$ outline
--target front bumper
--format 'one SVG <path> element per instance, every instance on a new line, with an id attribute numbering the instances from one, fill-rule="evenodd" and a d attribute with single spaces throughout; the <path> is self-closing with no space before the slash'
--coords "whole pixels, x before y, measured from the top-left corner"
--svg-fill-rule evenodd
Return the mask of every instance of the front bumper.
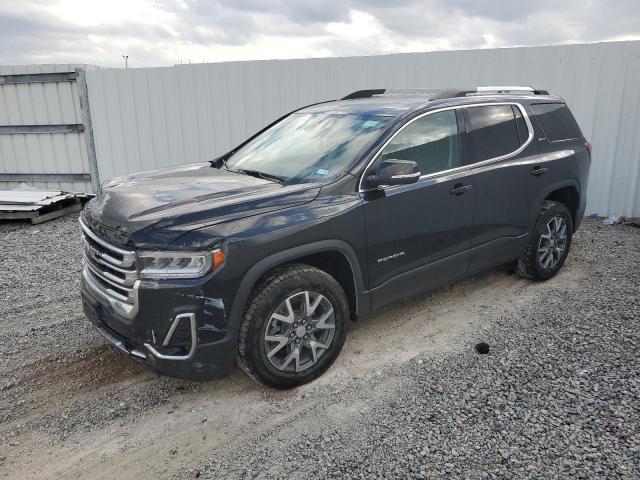
<path id="1" fill-rule="evenodd" d="M 92 282 L 90 274 L 84 270 L 81 285 L 81 293 L 85 315 L 108 341 L 136 361 L 142 363 L 158 373 L 187 379 L 204 380 L 226 376 L 232 370 L 236 344 L 236 338 L 229 332 L 223 298 L 214 299 L 207 297 L 205 285 L 197 282 L 188 282 L 181 284 L 160 284 L 156 282 L 140 282 L 136 287 L 137 307 L 134 315 L 123 315 L 118 306 L 109 301 Z"/>

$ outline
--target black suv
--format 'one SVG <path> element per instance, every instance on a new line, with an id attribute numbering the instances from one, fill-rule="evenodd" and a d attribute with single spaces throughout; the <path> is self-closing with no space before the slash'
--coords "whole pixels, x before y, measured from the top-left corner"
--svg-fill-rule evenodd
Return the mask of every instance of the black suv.
<path id="1" fill-rule="evenodd" d="M 549 279 L 561 268 L 584 213 L 591 150 L 563 99 L 529 87 L 483 87 L 464 90 L 370 90 L 356 92 L 342 99 L 304 107 L 282 117 L 219 159 L 110 180 L 81 213 L 80 223 L 85 246 L 82 291 L 85 312 L 102 334 L 125 353 L 159 372 L 188 378 L 205 379 L 228 374 L 235 358 L 248 374 L 266 384 L 283 389 L 305 383 L 321 375 L 338 356 L 350 324 L 384 305 L 499 264 L 514 262 L 522 275 L 539 280 Z"/>

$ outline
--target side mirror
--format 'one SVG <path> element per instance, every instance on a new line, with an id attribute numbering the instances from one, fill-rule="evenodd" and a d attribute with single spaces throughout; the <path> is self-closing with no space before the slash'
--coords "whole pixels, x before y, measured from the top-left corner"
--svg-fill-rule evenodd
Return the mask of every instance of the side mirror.
<path id="1" fill-rule="evenodd" d="M 417 163 L 413 161 L 396 159 L 387 159 L 382 161 L 375 173 L 371 174 L 366 177 L 366 184 L 373 188 L 383 185 L 393 186 L 394 185 L 405 185 L 415 183 L 419 180 L 421 174 L 417 169 Z"/>

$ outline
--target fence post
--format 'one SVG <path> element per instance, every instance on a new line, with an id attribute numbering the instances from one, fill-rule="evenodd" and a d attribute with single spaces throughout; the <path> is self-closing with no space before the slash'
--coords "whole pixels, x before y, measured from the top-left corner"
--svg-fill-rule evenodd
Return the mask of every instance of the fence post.
<path id="1" fill-rule="evenodd" d="M 98 193 L 100 186 L 100 181 L 93 132 L 89 103 L 87 83 L 84 69 L 76 69 L 78 90 L 82 120 L 84 127 L 84 136 L 86 145 L 89 168 L 93 193 Z"/>

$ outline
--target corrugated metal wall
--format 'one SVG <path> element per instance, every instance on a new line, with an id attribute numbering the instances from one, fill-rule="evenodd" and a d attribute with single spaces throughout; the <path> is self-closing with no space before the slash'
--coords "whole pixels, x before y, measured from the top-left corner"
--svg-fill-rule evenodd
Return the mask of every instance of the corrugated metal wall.
<path id="1" fill-rule="evenodd" d="M 34 173 L 73 174 L 89 172 L 85 142 L 81 133 L 20 133 L 0 134 L 0 174 L 16 173 L 27 174 Z M 52 82 L 48 83 L 0 84 L 0 126 L 82 124 L 82 119 L 76 82 Z M 31 65 L 27 66 L 0 66 L 0 76 L 28 74 L 73 72 L 75 68 L 86 67 L 79 65 Z M 32 181 L 28 184 L 48 189 L 87 192 L 91 192 L 91 183 L 87 181 Z M 0 190 L 16 188 L 17 183 L 0 181 Z"/>
<path id="2" fill-rule="evenodd" d="M 640 216 L 640 42 L 617 42 L 598 44 L 403 54 L 381 56 L 183 65 L 165 68 L 95 70 L 86 72 L 101 180 L 132 172 L 183 163 L 208 160 L 229 149 L 266 124 L 286 112 L 308 103 L 340 97 L 354 90 L 368 88 L 394 88 L 524 84 L 545 88 L 567 99 L 587 138 L 594 144 L 594 160 L 591 171 L 588 211 Z"/>

